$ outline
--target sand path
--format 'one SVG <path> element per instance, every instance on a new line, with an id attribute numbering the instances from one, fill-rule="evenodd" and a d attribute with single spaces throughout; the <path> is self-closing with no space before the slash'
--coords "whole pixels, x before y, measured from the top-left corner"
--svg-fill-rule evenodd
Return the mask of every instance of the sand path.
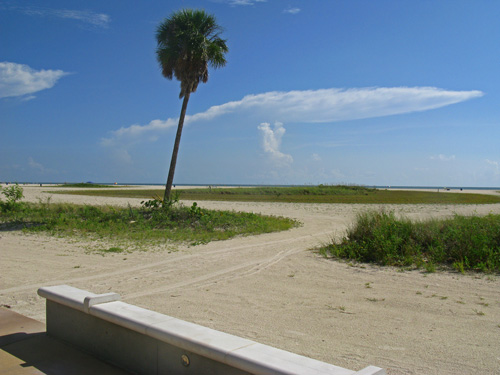
<path id="1" fill-rule="evenodd" d="M 357 213 L 376 206 L 359 205 L 201 202 L 202 207 L 249 211 L 292 217 L 301 221 L 304 226 L 285 232 L 241 238 L 195 246 L 158 247 L 145 251 L 105 255 L 87 251 L 91 247 L 108 245 L 15 232 L 0 232 L 0 304 L 38 320 L 44 321 L 44 301 L 35 294 L 40 286 L 67 284 L 97 293 L 113 291 L 121 294 L 124 301 L 183 319 L 358 371 L 370 364 L 386 368 L 390 374 L 500 374 L 500 277 L 443 273 L 401 272 L 396 269 L 371 266 L 351 266 L 322 258 L 309 249 L 342 234 Z M 500 213 L 500 205 L 456 206 L 421 205 L 386 205 L 385 207 L 412 218 L 443 217 L 458 213 Z M 51 201 L 99 204 L 137 204 L 141 200 L 60 195 L 52 195 Z M 26 200 L 47 199 L 47 188 L 25 187 Z"/>

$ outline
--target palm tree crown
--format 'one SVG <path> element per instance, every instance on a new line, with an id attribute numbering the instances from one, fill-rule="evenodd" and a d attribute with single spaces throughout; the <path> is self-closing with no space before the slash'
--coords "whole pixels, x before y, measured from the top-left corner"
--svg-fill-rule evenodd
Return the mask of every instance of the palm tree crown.
<path id="1" fill-rule="evenodd" d="M 202 10 L 185 9 L 174 13 L 162 22 L 157 29 L 156 37 L 157 41 L 157 59 L 161 67 L 163 76 L 170 80 L 174 75 L 181 83 L 180 99 L 188 93 L 195 92 L 200 81 L 206 83 L 208 79 L 208 64 L 214 68 L 222 67 L 227 63 L 224 55 L 228 50 L 225 40 L 219 37 L 221 29 L 217 24 L 215 17 Z"/>

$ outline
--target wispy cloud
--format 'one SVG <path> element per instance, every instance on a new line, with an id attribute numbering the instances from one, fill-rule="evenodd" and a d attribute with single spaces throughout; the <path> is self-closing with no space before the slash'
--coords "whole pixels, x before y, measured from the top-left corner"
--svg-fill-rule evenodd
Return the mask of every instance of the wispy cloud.
<path id="1" fill-rule="evenodd" d="M 37 162 L 31 157 L 29 157 L 28 160 L 28 164 L 31 168 L 41 171 L 39 172 L 43 172 L 45 169 L 42 164 L 41 164 Z"/>
<path id="2" fill-rule="evenodd" d="M 21 96 L 31 94 L 46 89 L 52 88 L 58 80 L 69 73 L 59 70 L 35 70 L 27 65 L 20 64 L 9 62 L 0 62 L 0 98 Z M 30 100 L 34 98 L 32 95 L 22 98 L 25 100 Z"/>
<path id="3" fill-rule="evenodd" d="M 430 158 L 431 160 L 435 160 L 442 161 L 446 162 L 455 160 L 456 158 L 456 156 L 454 155 L 447 156 L 442 154 L 438 154 L 440 155 L 432 156 Z"/>
<path id="4" fill-rule="evenodd" d="M 276 119 L 282 122 L 288 122 L 309 124 L 314 123 L 329 123 L 409 113 L 434 109 L 483 96 L 482 91 L 453 91 L 430 87 L 410 87 L 376 88 L 331 89 L 279 92 L 277 91 L 245 96 L 240 100 L 210 107 L 207 111 L 187 116 L 184 123 L 188 124 L 199 121 L 208 121 L 225 114 L 236 113 L 242 116 L 252 116 L 264 121 L 268 119 Z M 174 117 L 166 120 L 154 120 L 145 125 L 135 124 L 112 132 L 111 137 L 102 140 L 103 145 L 111 145 L 122 138 L 138 142 L 140 136 L 155 134 L 175 126 L 178 122 Z"/>
<path id="5" fill-rule="evenodd" d="M 73 20 L 79 21 L 90 26 L 102 28 L 107 28 L 111 20 L 110 16 L 106 14 L 93 12 L 88 10 L 53 9 L 51 8 L 36 6 L 22 6 L 4 5 L 0 4 L 0 9 L 4 9 L 19 12 L 29 16 L 46 17 L 52 17 Z"/>
<path id="6" fill-rule="evenodd" d="M 51 169 L 49 169 L 45 167 L 40 163 L 36 161 L 31 157 L 29 157 L 28 160 L 28 166 L 33 170 L 41 174 L 54 173 L 55 171 Z"/>
<path id="7" fill-rule="evenodd" d="M 253 5 L 257 3 L 263 3 L 268 1 L 266 0 L 210 0 L 213 2 L 220 3 L 224 3 L 228 4 L 232 6 L 240 6 L 240 5 L 244 6 L 248 6 Z"/>
<path id="8" fill-rule="evenodd" d="M 500 175 L 500 162 L 487 159 L 485 161 L 487 164 L 492 166 L 494 170 L 495 175 Z"/>
<path id="9" fill-rule="evenodd" d="M 265 152 L 269 155 L 271 159 L 275 164 L 282 165 L 287 165 L 293 162 L 293 159 L 291 155 L 282 153 L 280 150 L 282 138 L 286 131 L 281 122 L 275 122 L 273 129 L 269 123 L 261 123 L 258 127 L 262 137 L 262 147 Z"/>
<path id="10" fill-rule="evenodd" d="M 283 11 L 283 13 L 293 14 L 297 14 L 302 10 L 299 8 L 293 7 L 295 8 L 288 8 Z"/>
<path id="11" fill-rule="evenodd" d="M 319 154 L 315 153 L 313 153 L 311 157 L 312 160 L 316 162 L 318 162 L 322 160 L 321 156 Z"/>

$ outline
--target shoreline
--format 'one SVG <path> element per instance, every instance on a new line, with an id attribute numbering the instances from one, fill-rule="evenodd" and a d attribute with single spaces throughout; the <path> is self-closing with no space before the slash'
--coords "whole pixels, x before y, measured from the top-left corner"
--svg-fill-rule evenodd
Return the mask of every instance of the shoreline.
<path id="1" fill-rule="evenodd" d="M 463 186 L 409 186 L 387 185 L 359 185 L 359 186 L 384 190 L 395 190 L 440 191 L 449 191 L 453 192 L 460 191 L 500 191 L 500 187 L 485 187 Z M 228 188 L 251 187 L 304 187 L 319 186 L 320 184 L 316 185 L 304 184 L 305 185 L 297 184 L 286 185 L 276 184 L 175 184 L 173 188 L 181 189 L 188 188 L 206 188 L 210 187 L 215 188 L 219 187 Z M 90 183 L 88 184 L 103 185 L 111 187 L 123 188 L 127 187 L 131 188 L 140 187 L 156 188 L 160 189 L 166 185 L 163 183 L 156 184 L 154 183 Z M 40 184 L 44 187 L 58 187 L 66 184 L 70 185 L 75 183 L 66 183 L 44 182 L 39 183 L 31 182 L 8 182 L 0 181 L 0 186 L 6 186 L 18 183 L 21 186 L 40 186 Z M 345 185 L 350 186 L 351 184 L 325 184 L 326 186 Z M 357 186 L 355 183 L 351 185 Z"/>

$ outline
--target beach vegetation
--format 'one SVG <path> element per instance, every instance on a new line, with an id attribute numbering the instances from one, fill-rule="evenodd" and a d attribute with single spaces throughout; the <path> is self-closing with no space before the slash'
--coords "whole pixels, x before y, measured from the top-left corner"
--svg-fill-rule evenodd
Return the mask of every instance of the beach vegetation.
<path id="1" fill-rule="evenodd" d="M 21 229 L 28 232 L 47 232 L 52 235 L 85 237 L 91 239 L 104 239 L 112 241 L 134 241 L 141 244 L 156 243 L 187 243 L 192 244 L 205 243 L 215 240 L 223 240 L 242 235 L 252 235 L 287 230 L 298 225 L 298 222 L 287 218 L 230 211 L 219 211 L 204 209 L 194 204 L 190 207 L 179 205 L 172 205 L 167 209 L 161 206 L 150 205 L 145 203 L 139 207 L 125 207 L 78 205 L 64 203 L 58 204 L 46 202 L 42 203 L 24 203 L 22 210 L 0 211 L 0 230 L 8 230 Z M 118 252 L 124 247 L 112 245 L 106 252 Z"/>
<path id="2" fill-rule="evenodd" d="M 217 201 L 266 202 L 309 203 L 377 204 L 479 204 L 500 203 L 500 196 L 482 194 L 397 190 L 378 189 L 355 185 L 320 185 L 318 186 L 296 186 L 282 187 L 270 186 L 248 187 L 216 187 L 185 189 L 174 189 L 183 200 L 191 200 L 202 201 L 206 200 Z M 146 199 L 157 196 L 162 191 L 158 189 L 115 189 L 103 190 L 99 189 L 93 190 L 73 190 L 66 194 L 72 194 L 113 197 L 141 198 Z M 65 192 L 51 192 L 55 193 L 67 193 Z"/>
<path id="3" fill-rule="evenodd" d="M 16 184 L 11 185 L 4 188 L 0 188 L 1 194 L 6 198 L 4 202 L 0 197 L 0 212 L 5 211 L 11 211 L 18 210 L 21 206 L 20 200 L 24 197 L 24 193 L 23 188 L 16 183 Z"/>
<path id="4" fill-rule="evenodd" d="M 113 187 L 115 186 L 111 185 L 96 184 L 88 182 L 86 183 L 66 183 L 55 186 L 58 187 L 77 188 L 109 188 Z"/>
<path id="5" fill-rule="evenodd" d="M 437 267 L 451 268 L 463 273 L 470 271 L 478 271 L 492 273 L 500 273 L 500 215 L 490 214 L 483 217 L 455 215 L 451 218 L 443 220 L 436 219 L 421 221 L 414 221 L 404 218 L 397 218 L 393 212 L 377 211 L 370 211 L 359 214 L 355 222 L 347 231 L 344 237 L 338 242 L 334 241 L 322 247 L 320 251 L 323 255 L 347 260 L 393 266 L 423 268 L 429 272 L 435 271 Z"/>
<path id="6" fill-rule="evenodd" d="M 226 41 L 220 37 L 221 28 L 217 23 L 215 17 L 202 10 L 185 9 L 174 13 L 159 24 L 156 33 L 157 47 L 156 51 L 157 59 L 164 77 L 170 80 L 174 77 L 179 80 L 181 89 L 179 96 L 183 101 L 177 129 L 168 176 L 165 188 L 163 202 L 165 203 L 169 201 L 175 170 L 177 158 L 187 105 L 191 94 L 195 92 L 200 82 L 206 83 L 209 77 L 208 66 L 215 68 L 223 67 L 226 63 L 225 55 L 228 51 Z"/>

